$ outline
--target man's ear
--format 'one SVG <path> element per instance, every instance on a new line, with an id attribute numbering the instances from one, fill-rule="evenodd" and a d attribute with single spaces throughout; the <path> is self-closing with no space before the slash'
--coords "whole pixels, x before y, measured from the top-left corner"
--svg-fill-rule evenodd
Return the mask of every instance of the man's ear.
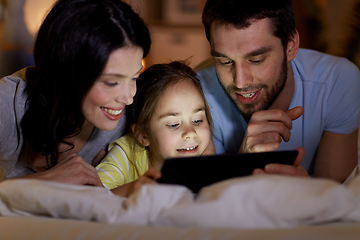
<path id="1" fill-rule="evenodd" d="M 136 124 L 133 124 L 131 127 L 132 131 L 137 139 L 141 144 L 145 146 L 149 146 L 150 145 L 149 140 L 149 139 L 145 133 L 141 132 L 134 132 L 136 131 L 135 126 L 136 128 Z"/>
<path id="2" fill-rule="evenodd" d="M 292 61 L 295 57 L 298 51 L 299 47 L 300 40 L 299 38 L 299 34 L 297 30 L 295 30 L 295 32 L 291 38 L 289 40 L 287 46 L 286 55 L 287 53 L 287 60 L 288 62 Z"/>

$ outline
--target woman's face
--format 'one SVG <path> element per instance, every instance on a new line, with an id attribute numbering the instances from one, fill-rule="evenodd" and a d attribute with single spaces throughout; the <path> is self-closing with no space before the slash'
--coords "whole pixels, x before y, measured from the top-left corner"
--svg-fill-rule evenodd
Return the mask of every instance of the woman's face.
<path id="1" fill-rule="evenodd" d="M 107 131 L 113 130 L 117 126 L 118 120 L 122 117 L 122 112 L 125 107 L 133 102 L 133 97 L 136 92 L 136 81 L 142 68 L 143 49 L 135 46 L 127 46 L 113 51 L 110 55 L 103 72 L 95 82 L 86 96 L 82 105 L 82 110 L 86 120 L 98 128 Z"/>

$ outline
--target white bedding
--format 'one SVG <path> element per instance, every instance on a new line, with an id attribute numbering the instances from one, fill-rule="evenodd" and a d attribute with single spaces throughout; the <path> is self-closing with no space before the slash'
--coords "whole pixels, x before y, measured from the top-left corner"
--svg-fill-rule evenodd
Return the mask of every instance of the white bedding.
<path id="1" fill-rule="evenodd" d="M 356 176 L 353 180 L 346 184 L 339 184 L 331 180 L 295 178 L 291 177 L 262 175 L 230 179 L 213 185 L 203 189 L 196 196 L 185 187 L 168 185 L 146 185 L 128 199 L 115 196 L 106 189 L 87 186 L 79 186 L 33 180 L 8 180 L 0 183 L 0 216 L 46 216 L 55 218 L 74 219 L 101 223 L 122 224 L 131 224 L 149 226 L 162 226 L 185 227 L 250 229 L 261 228 L 287 228 L 315 224 L 360 222 L 360 175 Z"/>

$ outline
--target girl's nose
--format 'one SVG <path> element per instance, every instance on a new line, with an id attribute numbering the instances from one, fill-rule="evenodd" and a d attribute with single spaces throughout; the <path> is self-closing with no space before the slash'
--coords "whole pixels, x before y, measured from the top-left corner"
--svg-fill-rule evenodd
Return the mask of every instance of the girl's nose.
<path id="1" fill-rule="evenodd" d="M 186 129 L 184 129 L 184 131 L 182 135 L 182 138 L 185 140 L 189 140 L 195 137 L 196 137 L 197 134 L 195 129 L 192 127 L 186 127 Z"/>

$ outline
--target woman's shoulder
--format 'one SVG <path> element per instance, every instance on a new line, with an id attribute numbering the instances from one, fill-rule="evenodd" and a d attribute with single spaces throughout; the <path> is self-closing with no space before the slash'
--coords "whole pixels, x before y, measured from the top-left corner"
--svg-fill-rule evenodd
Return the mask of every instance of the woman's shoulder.
<path id="1" fill-rule="evenodd" d="M 9 76 L 0 79 L 0 112 L 7 114 L 1 114 L 0 121 L 2 128 L 0 132 L 8 131 L 20 123 L 25 111 L 25 106 L 27 98 L 27 95 L 25 91 L 26 85 L 26 79 L 25 77 L 26 73 L 26 69 L 23 69 Z"/>
<path id="2" fill-rule="evenodd" d="M 13 74 L 5 77 L 0 80 L 0 112 L 5 113 L 5 112 L 8 114 L 1 114 L 0 119 L 4 119 L 13 120 L 19 122 L 24 114 L 25 108 L 25 104 L 27 99 L 27 95 L 25 91 L 26 85 L 26 79 L 25 77 L 26 73 L 26 69 L 23 69 Z M 2 126 L 7 126 L 6 123 Z"/>
<path id="3" fill-rule="evenodd" d="M 0 79 L 0 112 L 5 113 L 0 115 L 0 137 L 1 135 L 0 144 L 0 159 L 6 159 L 8 163 L 4 165 L 1 163 L 6 171 L 12 167 L 15 163 L 19 156 L 22 144 L 22 139 L 20 129 L 20 123 L 25 111 L 25 105 L 27 97 L 25 92 L 26 82 L 25 77 L 26 73 L 26 69 L 23 69 L 11 75 Z"/>
<path id="4" fill-rule="evenodd" d="M 13 97 L 17 96 L 18 97 L 26 98 L 26 96 L 24 96 L 24 91 L 26 87 L 26 76 L 27 68 L 25 68 L 18 71 L 11 75 L 7 76 L 4 77 L 0 79 L 0 93 L 1 102 L 5 101 L 8 99 L 6 98 L 14 99 Z"/>

